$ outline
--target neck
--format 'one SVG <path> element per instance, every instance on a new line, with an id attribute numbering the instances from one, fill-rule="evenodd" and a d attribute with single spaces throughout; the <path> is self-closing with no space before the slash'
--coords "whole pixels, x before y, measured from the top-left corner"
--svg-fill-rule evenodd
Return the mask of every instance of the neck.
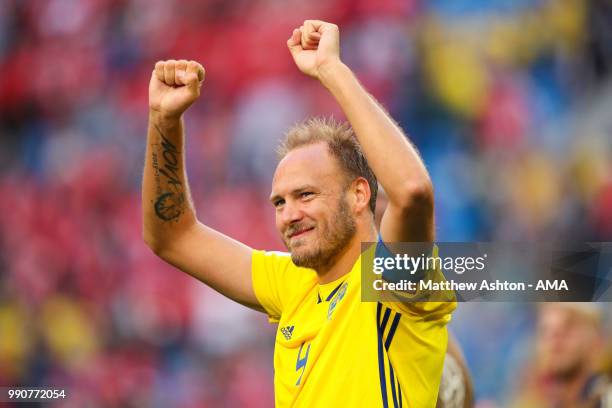
<path id="1" fill-rule="evenodd" d="M 318 280 L 320 284 L 328 283 L 340 278 L 350 272 L 361 253 L 361 242 L 377 242 L 377 230 L 371 225 L 360 225 L 357 229 L 356 233 L 345 247 L 327 266 L 317 269 Z"/>

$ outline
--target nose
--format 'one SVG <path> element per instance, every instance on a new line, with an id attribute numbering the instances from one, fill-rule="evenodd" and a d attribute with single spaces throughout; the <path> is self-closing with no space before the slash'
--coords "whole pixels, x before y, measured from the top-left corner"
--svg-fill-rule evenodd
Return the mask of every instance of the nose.
<path id="1" fill-rule="evenodd" d="M 283 225 L 289 225 L 298 222 L 302 220 L 304 215 L 302 211 L 299 207 L 300 206 L 287 200 L 280 213 L 280 218 Z"/>

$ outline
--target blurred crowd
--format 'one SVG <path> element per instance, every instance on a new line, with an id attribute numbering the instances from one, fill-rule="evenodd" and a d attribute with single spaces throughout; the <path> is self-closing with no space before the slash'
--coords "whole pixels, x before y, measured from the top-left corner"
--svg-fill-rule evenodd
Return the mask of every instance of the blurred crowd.
<path id="1" fill-rule="evenodd" d="M 59 0 L 37 1 L 3 0 L 0 5 L 0 385 L 63 386 L 70 395 L 60 406 L 263 407 L 272 406 L 272 353 L 274 329 L 263 318 L 234 304 L 156 259 L 141 241 L 140 190 L 147 117 L 147 84 L 155 61 L 168 58 L 195 59 L 208 70 L 201 98 L 186 117 L 188 174 L 200 220 L 258 249 L 283 249 L 274 229 L 273 211 L 266 199 L 275 162 L 274 147 L 289 126 L 311 115 L 343 115 L 323 88 L 297 72 L 284 44 L 292 29 L 309 17 L 336 22 L 340 27 L 343 58 L 373 95 L 385 105 L 419 149 L 432 175 L 436 192 L 436 215 L 439 241 L 612 241 L 612 75 L 612 2 L 608 0 L 335 0 L 308 2 L 292 0 Z M 509 404 L 513 377 L 521 375 L 520 361 L 529 361 L 536 326 L 534 305 L 496 304 L 486 308 L 461 304 L 452 325 L 474 377 L 476 399 L 482 407 Z"/>

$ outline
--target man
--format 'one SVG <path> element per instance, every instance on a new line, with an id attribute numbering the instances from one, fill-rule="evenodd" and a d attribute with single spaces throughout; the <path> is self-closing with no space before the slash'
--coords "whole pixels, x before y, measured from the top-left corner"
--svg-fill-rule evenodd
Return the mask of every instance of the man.
<path id="1" fill-rule="evenodd" d="M 605 407 L 612 403 L 612 390 L 609 381 L 604 374 L 598 372 L 597 367 L 602 358 L 603 340 L 602 313 L 595 304 L 584 303 L 571 303 L 547 303 L 540 306 L 538 310 L 535 344 L 535 360 L 533 366 L 526 369 L 527 375 L 519 386 L 513 407 L 573 407 Z"/>
<path id="2" fill-rule="evenodd" d="M 171 264 L 197 278 L 237 302 L 268 314 L 271 321 L 279 323 L 274 356 L 276 406 L 304 407 L 353 406 L 376 407 L 435 407 L 447 341 L 446 326 L 455 303 L 404 303 L 360 302 L 360 262 L 361 242 L 392 241 L 432 242 L 434 238 L 433 189 L 425 166 L 398 126 L 363 88 L 339 56 L 339 33 L 337 25 L 309 19 L 292 33 L 287 43 L 290 53 L 301 72 L 319 81 L 334 96 L 346 115 L 352 127 L 318 119 L 308 121 L 290 130 L 280 150 L 281 159 L 274 174 L 270 199 L 276 211 L 276 226 L 291 255 L 256 251 L 198 222 L 190 198 L 184 164 L 183 113 L 199 96 L 205 70 L 193 61 L 174 61 L 158 62 L 152 75 L 149 91 L 150 118 L 143 186 L 144 239 L 154 252 Z M 375 230 L 374 215 L 377 186 L 376 176 L 387 192 L 389 203 L 382 218 L 380 232 Z"/>

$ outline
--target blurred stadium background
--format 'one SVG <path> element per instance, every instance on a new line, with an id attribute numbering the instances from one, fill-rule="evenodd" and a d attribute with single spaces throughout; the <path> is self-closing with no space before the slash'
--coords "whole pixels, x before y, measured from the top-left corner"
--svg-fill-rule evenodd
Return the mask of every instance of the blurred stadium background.
<path id="1" fill-rule="evenodd" d="M 243 309 L 157 260 L 142 242 L 139 191 L 145 143 L 148 80 L 155 60 L 173 58 L 196 59 L 208 69 L 202 99 L 187 113 L 188 173 L 201 220 L 256 248 L 283 249 L 274 229 L 273 210 L 266 200 L 275 163 L 274 146 L 288 126 L 312 114 L 342 114 L 320 85 L 299 75 L 284 45 L 291 29 L 307 17 L 334 21 L 340 26 L 343 57 L 370 91 L 391 111 L 418 146 L 433 177 L 436 190 L 438 236 L 441 241 L 548 241 L 553 240 L 612 241 L 612 2 L 605 0 L 333 0 L 313 2 L 286 0 L 170 0 L 4 0 L 0 2 L 0 371 L 0 385 L 64 386 L 71 396 L 62 406 L 265 407 L 273 405 L 272 368 L 273 329 L 263 316 Z M 534 353 L 534 304 L 461 304 L 451 325 L 473 374 L 479 407 L 507 406 Z M 609 316 L 610 304 L 598 306 Z"/>

